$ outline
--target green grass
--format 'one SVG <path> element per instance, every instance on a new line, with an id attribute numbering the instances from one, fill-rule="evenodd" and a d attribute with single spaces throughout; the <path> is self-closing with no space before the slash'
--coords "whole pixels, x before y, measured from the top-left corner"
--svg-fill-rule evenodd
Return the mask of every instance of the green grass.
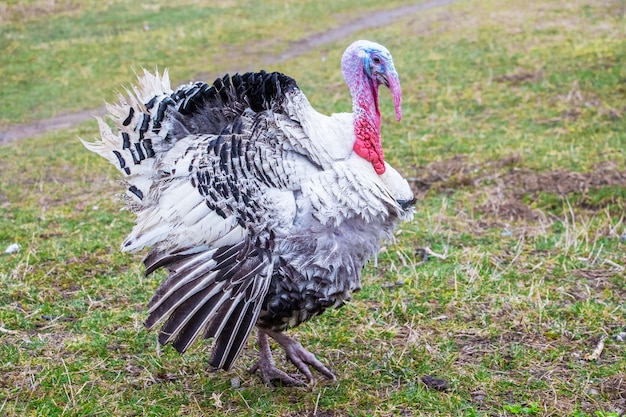
<path id="1" fill-rule="evenodd" d="M 127 85 L 134 72 L 142 68 L 169 67 L 173 81 L 180 82 L 192 79 L 199 74 L 222 75 L 224 71 L 256 69 L 261 57 L 286 50 L 290 42 L 338 25 L 343 21 L 380 6 L 378 1 L 368 0 L 360 1 L 357 9 L 350 0 L 209 2 L 194 0 L 174 2 L 158 0 L 138 4 L 131 1 L 114 1 L 104 2 L 92 0 L 76 2 L 60 0 L 52 2 L 37 1 L 9 4 L 0 21 L 0 94 L 0 126 L 53 116 L 63 111 L 92 109 L 102 105 L 103 99 L 112 100 L 122 84 Z M 401 0 L 385 2 L 386 8 L 401 4 Z"/>
<path id="2" fill-rule="evenodd" d="M 366 267 L 363 290 L 342 310 L 331 311 L 291 332 L 335 371 L 339 382 L 330 385 L 320 377 L 308 388 L 269 388 L 247 370 L 256 354 L 252 341 L 232 371 L 214 373 L 206 365 L 211 345 L 199 342 L 182 358 L 169 347 L 157 349 L 155 333 L 144 330 L 145 307 L 163 274 L 146 278 L 141 272 L 141 255 L 121 254 L 118 249 L 133 220 L 115 197 L 122 189 L 114 169 L 82 147 L 76 137 L 90 138 L 98 135 L 95 122 L 0 147 L 0 250 L 15 242 L 23 246 L 17 254 L 0 256 L 0 414 L 10 416 L 158 415 L 385 416 L 620 416 L 626 395 L 626 344 L 617 337 L 626 330 L 625 234 L 626 190 L 624 81 L 626 77 L 626 25 L 623 1 L 464 1 L 401 19 L 396 24 L 357 34 L 384 43 L 392 52 L 403 83 L 404 120 L 396 124 L 389 95 L 383 91 L 383 134 L 387 159 L 409 178 L 419 198 L 415 220 L 400 226 L 397 241 L 386 245 L 377 262 Z M 233 51 L 269 38 L 283 40 L 333 26 L 337 21 L 315 19 L 299 34 L 282 31 L 292 14 L 302 18 L 319 3 L 271 3 L 267 9 L 280 23 L 270 24 L 264 9 L 199 7 L 192 2 L 132 9 L 127 2 L 95 3 L 42 15 L 37 13 L 2 24 L 3 43 L 67 45 L 65 52 L 41 49 L 29 76 L 2 60 L 2 96 L 11 98 L 0 111 L 9 123 L 97 105 L 121 84 L 132 82 L 132 68 L 171 67 L 177 80 L 260 58 L 234 55 L 215 63 L 209 58 L 231 43 Z M 323 112 L 349 111 L 349 98 L 338 67 L 340 54 L 352 37 L 272 67 L 295 76 L 312 103 Z M 67 96 L 46 95 L 57 87 L 59 74 L 68 68 L 57 59 L 76 59 L 81 47 L 92 64 L 88 83 L 69 73 Z M 181 51 L 199 46 L 199 39 L 218 37 L 223 41 L 206 43 L 209 51 L 180 59 L 168 46 L 165 29 L 179 26 L 175 36 Z M 426 374 L 450 382 L 447 392 L 434 390 L 421 381 Z M 8 92 L 18 75 L 30 86 L 26 97 Z M 249 33 L 235 33 L 233 19 L 248 12 Z M 156 38 L 149 38 L 133 25 L 148 20 Z M 333 2 L 337 13 L 347 13 L 350 1 Z M 218 27 L 193 25 L 195 19 L 219 22 Z M 423 260 L 423 247 L 443 256 Z M 604 348 L 597 358 L 591 355 L 602 339 Z M 136 52 L 113 53 L 122 44 Z M 115 33 L 107 22 L 120 22 Z M 366 1 L 360 11 L 376 6 Z M 7 3 L 14 12 L 18 2 Z"/>

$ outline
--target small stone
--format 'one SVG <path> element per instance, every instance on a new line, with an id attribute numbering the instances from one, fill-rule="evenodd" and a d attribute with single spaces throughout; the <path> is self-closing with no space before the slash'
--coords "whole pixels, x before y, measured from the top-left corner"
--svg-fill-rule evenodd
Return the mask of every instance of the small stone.
<path id="1" fill-rule="evenodd" d="M 447 391 L 450 387 L 450 382 L 446 380 L 442 379 L 435 378 L 429 375 L 424 375 L 422 378 L 422 382 L 429 388 L 434 389 L 438 391 Z"/>
<path id="2" fill-rule="evenodd" d="M 472 402 L 475 403 L 483 403 L 486 398 L 486 393 L 483 391 L 479 390 L 471 393 Z"/>
<path id="3" fill-rule="evenodd" d="M 17 253 L 20 249 L 21 247 L 22 246 L 17 243 L 13 243 L 6 248 L 4 252 L 6 254 L 10 254 Z"/>
<path id="4" fill-rule="evenodd" d="M 231 377 L 230 383 L 231 381 L 231 387 L 234 388 L 239 388 L 241 384 L 240 378 L 236 376 L 232 378 Z"/>
<path id="5" fill-rule="evenodd" d="M 420 259 L 421 262 L 426 262 L 429 260 L 429 256 L 428 251 L 424 248 L 416 248 L 415 250 L 415 254 L 416 258 Z"/>
<path id="6" fill-rule="evenodd" d="M 615 336 L 615 339 L 620 342 L 622 342 L 626 341 L 626 332 L 621 332 Z"/>

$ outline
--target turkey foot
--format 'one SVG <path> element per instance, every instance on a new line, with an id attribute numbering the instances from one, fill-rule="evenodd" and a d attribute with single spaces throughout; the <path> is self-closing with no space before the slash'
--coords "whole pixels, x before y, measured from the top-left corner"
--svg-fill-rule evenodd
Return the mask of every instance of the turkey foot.
<path id="1" fill-rule="evenodd" d="M 259 351 L 259 358 L 255 364 L 248 370 L 252 373 L 259 372 L 261 378 L 267 385 L 274 385 L 272 381 L 280 381 L 283 385 L 290 386 L 302 386 L 306 384 L 295 375 L 290 375 L 281 370 L 276 367 L 271 351 L 268 338 L 268 334 L 264 331 L 258 328 L 257 340 Z"/>
<path id="2" fill-rule="evenodd" d="M 311 353 L 307 350 L 298 342 L 292 339 L 280 332 L 275 332 L 265 329 L 258 329 L 259 360 L 249 371 L 254 372 L 259 371 L 262 380 L 266 383 L 271 384 L 273 380 L 278 380 L 285 385 L 292 386 L 301 386 L 306 384 L 296 376 L 288 374 L 276 368 L 270 349 L 269 344 L 268 335 L 272 337 L 285 351 L 287 357 L 306 377 L 309 383 L 314 379 L 309 366 L 311 366 L 332 381 L 336 380 L 335 375 Z"/>

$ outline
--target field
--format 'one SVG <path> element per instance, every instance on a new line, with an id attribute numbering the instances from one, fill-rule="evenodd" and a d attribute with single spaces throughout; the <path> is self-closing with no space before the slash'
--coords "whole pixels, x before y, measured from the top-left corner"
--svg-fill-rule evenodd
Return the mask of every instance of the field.
<path id="1" fill-rule="evenodd" d="M 213 372 L 207 364 L 211 343 L 198 343 L 182 357 L 169 346 L 158 348 L 155 334 L 143 328 L 147 304 L 164 273 L 144 277 L 140 255 L 122 254 L 118 248 L 134 222 L 117 197 L 123 190 L 118 173 L 79 143 L 97 137 L 97 122 L 79 117 L 75 126 L 0 145 L 0 252 L 17 243 L 21 249 L 0 258 L 0 416 L 200 416 L 204 415 L 315 416 L 532 416 L 617 417 L 626 415 L 626 4 L 621 0 L 460 0 L 411 13 L 389 24 L 361 30 L 309 50 L 297 51 L 298 40 L 314 38 L 347 22 L 375 20 L 379 8 L 393 9 L 409 3 L 340 0 L 243 2 L 185 0 L 174 5 L 158 0 L 137 4 L 127 1 L 9 1 L 0 6 L 0 131 L 21 124 L 45 123 L 46 118 L 98 108 L 131 83 L 141 68 L 169 68 L 173 80 L 209 79 L 226 71 L 266 68 L 291 74 L 316 108 L 326 113 L 349 111 L 350 99 L 338 69 L 342 51 L 354 38 L 374 39 L 391 49 L 402 82 L 404 119 L 396 124 L 389 92 L 382 90 L 383 143 L 387 160 L 408 178 L 418 198 L 414 221 L 401 225 L 396 237 L 364 271 L 364 287 L 345 308 L 327 313 L 290 332 L 334 370 L 339 380 L 332 384 L 320 377 L 304 388 L 269 387 L 247 371 L 257 357 L 253 339 L 231 372 Z M 271 60 L 286 51 L 289 58 Z"/>

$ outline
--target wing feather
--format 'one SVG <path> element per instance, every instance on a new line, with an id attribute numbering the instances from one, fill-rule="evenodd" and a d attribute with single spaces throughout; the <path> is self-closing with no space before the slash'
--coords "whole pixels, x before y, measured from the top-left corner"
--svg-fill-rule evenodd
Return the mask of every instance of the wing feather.
<path id="1" fill-rule="evenodd" d="M 172 342 L 174 347 L 180 352 L 184 352 L 202 333 L 206 339 L 210 337 L 215 339 L 211 363 L 219 368 L 228 369 L 240 353 L 256 321 L 269 286 L 273 264 L 268 254 L 256 247 L 249 240 L 235 245 L 187 255 L 181 255 L 168 266 L 170 274 L 167 280 L 161 285 L 150 304 L 149 316 L 145 324 L 150 329 L 165 320 L 158 339 L 163 344 Z"/>

